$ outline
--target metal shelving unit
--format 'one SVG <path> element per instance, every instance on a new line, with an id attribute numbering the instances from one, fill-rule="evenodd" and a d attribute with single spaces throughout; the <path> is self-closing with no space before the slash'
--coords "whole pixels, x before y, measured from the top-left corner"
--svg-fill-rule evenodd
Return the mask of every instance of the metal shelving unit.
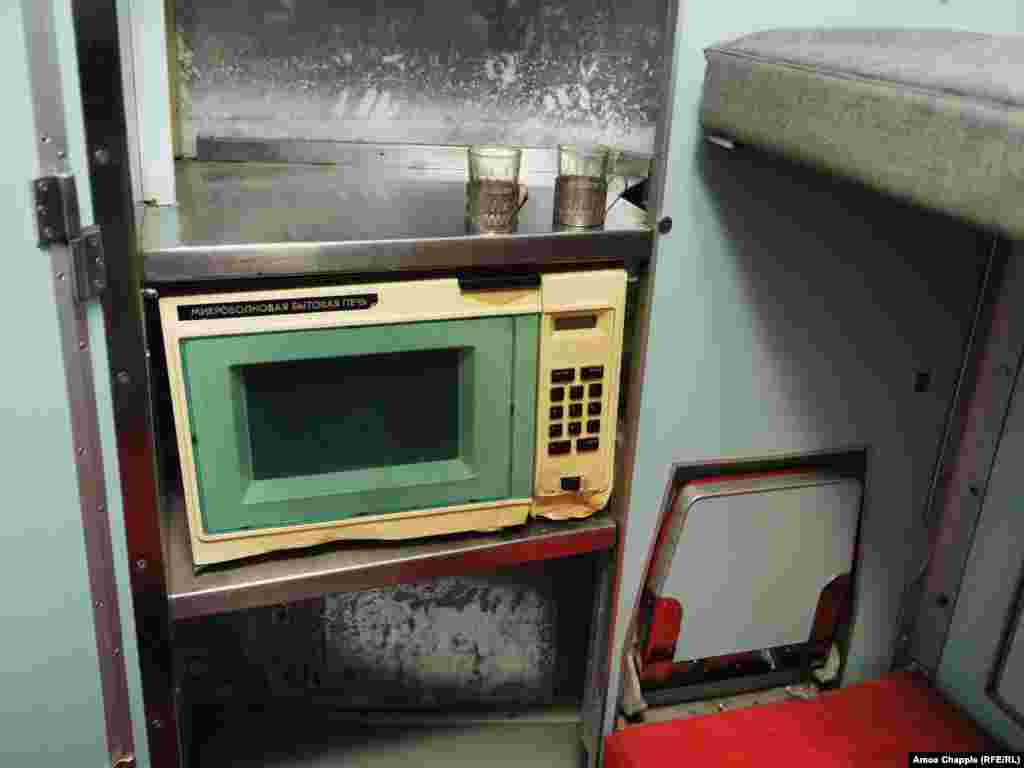
<path id="1" fill-rule="evenodd" d="M 199 160 L 177 165 L 178 206 L 139 206 L 132 196 L 124 70 L 132 64 L 121 59 L 118 5 L 114 0 L 74 0 L 73 7 L 92 195 L 107 250 L 108 288 L 103 297 L 126 528 L 150 760 L 153 768 L 180 768 L 183 763 L 181 732 L 189 730 L 174 679 L 174 622 L 231 611 L 314 598 L 322 595 L 591 553 L 596 560 L 597 595 L 583 699 L 570 725 L 573 732 L 582 724 L 592 765 L 598 758 L 613 617 L 616 549 L 622 501 L 613 499 L 612 511 L 583 521 L 535 522 L 511 530 L 396 543 L 347 543 L 248 560 L 194 572 L 181 501 L 161 496 L 174 490 L 160 487 L 159 413 L 153 410 L 154 358 L 159 357 L 159 340 L 147 334 L 144 294 L 185 292 L 216 282 L 219 290 L 266 278 L 352 281 L 398 274 L 519 272 L 626 266 L 650 292 L 646 274 L 656 236 L 647 213 L 617 198 L 627 184 L 648 174 L 651 158 L 619 156 L 605 227 L 585 232 L 560 229 L 553 222 L 555 164 L 553 150 L 526 150 L 522 179 L 530 194 L 514 235 L 468 236 L 464 219 L 465 150 L 455 147 L 338 144 L 329 142 L 250 143 L 227 140 L 202 143 Z M 620 448 L 621 493 L 628 495 L 639 388 L 631 387 Z M 661 121 L 657 146 L 662 149 L 666 126 Z M 635 329 L 642 348 L 646 324 Z"/>

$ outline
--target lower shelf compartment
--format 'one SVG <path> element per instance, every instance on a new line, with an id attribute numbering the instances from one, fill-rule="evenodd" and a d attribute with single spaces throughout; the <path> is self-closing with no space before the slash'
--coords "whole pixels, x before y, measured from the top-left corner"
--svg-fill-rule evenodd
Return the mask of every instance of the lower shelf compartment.
<path id="1" fill-rule="evenodd" d="M 557 706 L 540 711 L 509 715 L 475 716 L 470 713 L 439 714 L 434 716 L 380 713 L 334 713 L 313 717 L 264 713 L 235 718 L 209 730 L 194 750 L 190 768 L 210 768 L 227 765 L 242 768 L 405 768 L 412 766 L 447 768 L 454 764 L 505 767 L 533 765 L 555 768 L 579 768 L 581 757 L 578 709 Z"/>

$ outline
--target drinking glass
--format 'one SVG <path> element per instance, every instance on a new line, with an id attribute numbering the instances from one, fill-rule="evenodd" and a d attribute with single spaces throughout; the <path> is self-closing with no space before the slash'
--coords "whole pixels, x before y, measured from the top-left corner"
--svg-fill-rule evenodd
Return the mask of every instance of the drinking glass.
<path id="1" fill-rule="evenodd" d="M 589 146 L 558 145 L 559 173 L 556 183 L 556 225 L 585 228 L 603 226 L 605 218 L 607 191 L 607 177 L 611 150 L 601 145 Z"/>
<path id="2" fill-rule="evenodd" d="M 518 183 L 522 153 L 519 148 L 498 146 L 471 146 L 468 151 L 469 180 L 467 186 L 466 218 L 470 231 L 482 233 L 509 233 L 514 231 L 517 221 L 517 214 L 526 201 L 526 188 Z"/>

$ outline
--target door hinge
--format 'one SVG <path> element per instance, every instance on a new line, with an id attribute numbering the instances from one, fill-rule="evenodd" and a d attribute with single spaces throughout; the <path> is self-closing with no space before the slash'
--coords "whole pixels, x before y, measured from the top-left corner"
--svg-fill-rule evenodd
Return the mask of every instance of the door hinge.
<path id="1" fill-rule="evenodd" d="M 70 242 L 73 257 L 75 274 L 75 299 L 80 302 L 85 302 L 100 296 L 106 288 L 107 280 L 102 234 L 98 226 L 85 227 L 78 237 Z"/>
<path id="2" fill-rule="evenodd" d="M 45 247 L 56 244 L 67 244 L 80 233 L 81 227 L 77 192 L 74 175 L 66 174 L 41 177 L 34 180 L 33 185 L 39 247 Z"/>
<path id="3" fill-rule="evenodd" d="M 78 302 L 84 302 L 100 296 L 107 286 L 106 271 L 101 230 L 97 225 L 82 228 L 81 224 L 75 176 L 68 174 L 38 177 L 33 182 L 33 187 L 38 234 L 38 245 L 42 248 L 58 245 L 66 245 L 71 249 L 75 273 L 75 297 Z"/>

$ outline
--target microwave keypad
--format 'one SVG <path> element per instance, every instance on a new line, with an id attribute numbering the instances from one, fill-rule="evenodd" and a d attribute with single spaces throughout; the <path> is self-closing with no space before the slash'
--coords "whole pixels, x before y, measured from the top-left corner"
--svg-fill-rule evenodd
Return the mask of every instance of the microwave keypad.
<path id="1" fill-rule="evenodd" d="M 572 453 L 574 441 L 561 439 L 565 435 L 576 438 L 575 445 L 576 452 L 591 452 L 599 449 L 600 420 L 592 417 L 586 421 L 586 432 L 590 437 L 580 437 L 583 433 L 584 402 L 573 402 L 568 405 L 568 418 L 575 421 L 562 422 L 566 415 L 565 405 L 553 405 L 549 406 L 549 438 L 548 455 L 564 455 Z M 579 369 L 579 379 L 590 383 L 570 386 L 555 386 L 550 388 L 550 403 L 563 403 L 566 399 L 566 388 L 570 400 L 585 401 L 587 417 L 601 416 L 602 410 L 603 384 L 598 380 L 603 378 L 605 366 L 584 366 Z M 570 384 L 576 380 L 577 370 L 573 368 L 551 370 L 551 384 Z"/>

